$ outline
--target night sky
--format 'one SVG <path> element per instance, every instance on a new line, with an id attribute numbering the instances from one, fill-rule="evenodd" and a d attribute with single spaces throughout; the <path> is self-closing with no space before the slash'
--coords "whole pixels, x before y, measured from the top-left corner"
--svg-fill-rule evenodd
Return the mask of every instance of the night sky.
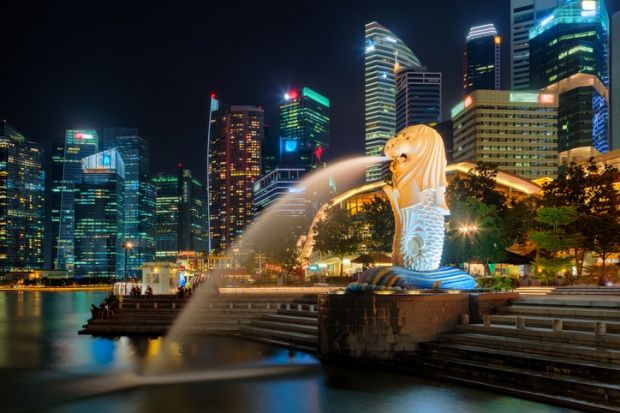
<path id="1" fill-rule="evenodd" d="M 278 107 L 284 93 L 291 86 L 309 86 L 332 100 L 332 158 L 362 154 L 364 141 L 363 108 L 363 68 L 364 24 L 375 19 L 404 40 L 430 70 L 444 72 L 444 115 L 460 98 L 463 42 L 470 26 L 493 22 L 503 37 L 503 87 L 509 87 L 509 0 L 359 1 L 250 2 L 236 1 L 160 1 L 58 1 L 13 1 L 3 7 L 0 34 L 2 53 L 0 68 L 0 119 L 5 119 L 32 140 L 44 142 L 63 141 L 64 129 L 113 126 L 138 127 L 151 144 L 151 172 L 172 172 L 180 161 L 199 176 L 204 177 L 208 98 L 212 91 L 229 104 L 256 104 L 264 107 L 268 124 L 277 129 Z M 610 14 L 620 8 L 620 0 L 607 0 Z"/>

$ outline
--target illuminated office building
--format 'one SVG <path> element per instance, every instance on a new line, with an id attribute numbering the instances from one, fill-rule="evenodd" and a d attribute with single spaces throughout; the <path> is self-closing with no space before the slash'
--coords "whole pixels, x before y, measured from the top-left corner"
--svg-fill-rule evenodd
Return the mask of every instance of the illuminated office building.
<path id="1" fill-rule="evenodd" d="M 563 151 L 582 146 L 594 146 L 601 154 L 609 150 L 608 126 L 609 99 L 608 94 L 608 57 L 609 19 L 604 2 L 597 0 L 562 0 L 557 8 L 548 16 L 531 28 L 529 34 L 530 56 L 530 87 L 559 95 L 558 120 L 559 132 L 558 136 L 559 150 Z"/>
<path id="2" fill-rule="evenodd" d="M 500 71 L 501 63 L 501 38 L 498 33 L 493 24 L 484 24 L 486 25 L 476 26 L 471 28 L 467 36 L 464 50 L 463 65 L 463 88 L 466 95 L 475 90 L 499 90 L 501 83 L 501 75 Z"/>
<path id="3" fill-rule="evenodd" d="M 44 150 L 42 145 L 29 141 L 18 131 L 4 121 L 0 121 L 0 272 L 43 268 L 44 262 L 43 242 L 45 217 L 45 173 L 43 168 L 44 158 Z"/>
<path id="4" fill-rule="evenodd" d="M 254 183 L 260 174 L 261 162 L 261 144 L 264 132 L 264 116 L 263 109 L 257 106 L 229 106 L 212 97 L 208 139 L 208 180 L 210 252 L 225 252 L 243 232 L 247 225 L 252 221 L 254 213 L 252 188 Z"/>
<path id="5" fill-rule="evenodd" d="M 61 141 L 50 144 L 48 148 L 46 179 L 47 178 L 46 188 L 47 204 L 47 215 L 48 215 L 46 227 L 46 260 L 45 269 L 55 269 L 58 256 L 58 243 L 60 228 L 60 218 L 61 196 L 63 189 L 63 177 L 65 144 Z"/>
<path id="6" fill-rule="evenodd" d="M 132 247 L 128 252 L 128 261 L 129 275 L 136 277 L 140 275 L 139 267 L 145 262 L 153 261 L 155 257 L 155 188 L 149 177 L 149 148 L 148 143 L 135 128 L 116 128 L 105 128 L 103 132 L 103 143 L 104 149 L 116 148 L 122 156 L 125 166 L 125 197 L 124 201 L 125 209 L 125 220 L 124 233 L 125 241 L 131 243 Z"/>
<path id="7" fill-rule="evenodd" d="M 330 125 L 330 103 L 329 99 L 305 86 L 300 92 L 294 89 L 289 90 L 284 97 L 284 103 L 280 106 L 279 129 L 279 150 L 278 165 L 302 167 L 308 171 L 326 165 L 326 158 L 329 145 Z"/>
<path id="8" fill-rule="evenodd" d="M 442 94 L 442 80 L 441 73 L 435 72 L 428 72 L 424 69 L 410 68 L 404 68 L 396 73 L 395 81 L 396 83 L 396 130 L 397 132 L 408 126 L 420 124 L 425 124 L 441 121 L 441 116 L 442 106 L 441 102 Z"/>
<path id="9" fill-rule="evenodd" d="M 81 163 L 82 172 L 80 183 L 75 185 L 74 232 L 75 241 L 74 250 L 74 276 L 79 278 L 84 277 L 124 277 L 124 251 L 123 247 L 124 239 L 124 201 L 125 189 L 124 178 L 125 174 L 124 163 L 119 151 L 115 149 L 111 149 L 96 153 L 83 159 Z"/>
<path id="10" fill-rule="evenodd" d="M 58 228 L 57 253 L 54 264 L 56 269 L 73 272 L 74 254 L 74 210 L 76 187 L 81 181 L 82 175 L 82 159 L 98 152 L 98 136 L 96 130 L 90 129 L 84 130 L 67 130 L 65 134 L 64 151 L 64 156 L 62 160 L 62 176 L 56 189 L 60 197 L 60 204 L 58 208 Z"/>
<path id="11" fill-rule="evenodd" d="M 155 233 L 156 247 L 156 261 L 176 261 L 179 252 L 184 251 L 206 252 L 208 243 L 207 235 L 206 206 L 207 199 L 204 187 L 200 181 L 194 177 L 190 171 L 179 166 L 179 172 L 175 175 L 161 173 L 155 176 L 152 181 L 156 189 L 156 229 Z"/>
<path id="12" fill-rule="evenodd" d="M 302 216 L 306 214 L 307 210 L 307 203 L 304 190 L 295 187 L 306 171 L 304 168 L 298 168 L 276 167 L 273 171 L 260 177 L 253 185 L 254 201 L 254 206 L 257 216 L 263 211 L 270 207 L 276 207 L 277 214 L 289 216 Z"/>
<path id="13" fill-rule="evenodd" d="M 453 157 L 455 162 L 469 161 L 474 162 L 482 161 L 496 164 L 500 170 L 514 174 L 527 179 L 534 179 L 544 177 L 554 177 L 557 173 L 559 159 L 557 146 L 557 96 L 553 94 L 524 92 L 485 90 L 478 90 L 469 95 L 460 103 L 452 109 L 453 131 Z"/>
<path id="14" fill-rule="evenodd" d="M 610 62 L 611 69 L 610 90 L 611 107 L 610 126 L 610 141 L 612 150 L 620 149 L 620 11 L 612 14 L 611 40 L 610 43 L 611 47 Z"/>
<path id="15" fill-rule="evenodd" d="M 511 82 L 511 90 L 530 90 L 529 77 L 529 30 L 537 23 L 549 15 L 558 4 L 559 0 L 511 0 L 511 50 L 510 54 L 511 58 L 510 76 Z"/>
<path id="16" fill-rule="evenodd" d="M 396 131 L 396 115 L 395 100 L 396 96 L 395 73 L 406 67 L 422 68 L 419 60 L 403 41 L 385 27 L 376 22 L 372 22 L 365 25 L 365 153 L 369 156 L 381 156 L 386 141 L 394 136 Z M 388 176 L 387 166 L 371 166 L 366 173 L 366 181 L 372 181 L 378 180 Z"/>

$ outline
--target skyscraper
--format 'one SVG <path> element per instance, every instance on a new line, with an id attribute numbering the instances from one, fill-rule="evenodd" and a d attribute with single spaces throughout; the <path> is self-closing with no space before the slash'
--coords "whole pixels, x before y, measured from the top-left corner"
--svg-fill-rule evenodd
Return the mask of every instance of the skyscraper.
<path id="1" fill-rule="evenodd" d="M 511 0 L 511 50 L 510 54 L 511 58 L 511 66 L 510 70 L 511 84 L 511 90 L 529 90 L 530 86 L 529 81 L 529 30 L 537 23 L 549 15 L 558 4 L 559 0 Z"/>
<path id="2" fill-rule="evenodd" d="M 302 167 L 308 171 L 324 165 L 329 145 L 330 123 L 329 109 L 330 105 L 329 99 L 307 87 L 303 87 L 301 93 L 293 88 L 285 94 L 285 101 L 280 107 L 279 142 L 279 150 L 278 165 Z"/>
<path id="3" fill-rule="evenodd" d="M 453 128 L 453 157 L 455 162 L 466 161 L 483 161 L 495 164 L 502 170 L 529 179 L 556 176 L 559 159 L 557 144 L 557 95 L 540 93 L 485 90 L 478 90 L 469 95 L 460 103 L 452 109 Z"/>
<path id="4" fill-rule="evenodd" d="M 133 246 L 128 253 L 128 267 L 130 271 L 129 276 L 138 276 L 140 272 L 137 268 L 144 262 L 153 261 L 155 254 L 155 188 L 149 177 L 149 151 L 148 142 L 141 136 L 136 128 L 105 128 L 103 132 L 103 145 L 105 150 L 115 148 L 121 153 L 125 166 L 125 197 L 124 201 L 125 209 L 125 222 L 124 233 L 125 241 L 131 242 Z"/>
<path id="5" fill-rule="evenodd" d="M 43 268 L 44 262 L 43 239 L 44 234 L 45 212 L 44 208 L 45 198 L 45 187 L 44 154 L 43 146 L 28 140 L 18 131 L 4 121 L 0 121 L 0 272 Z"/>
<path id="6" fill-rule="evenodd" d="M 175 262 L 179 249 L 178 241 L 179 227 L 179 183 L 178 176 L 159 173 L 152 180 L 156 190 L 156 231 L 155 235 L 156 245 L 156 257 L 157 261 L 168 261 Z"/>
<path id="7" fill-rule="evenodd" d="M 254 214 L 252 190 L 253 184 L 260 174 L 261 161 L 260 157 L 264 131 L 264 116 L 263 109 L 257 106 L 229 106 L 212 97 L 208 142 L 208 179 L 210 251 L 223 252 L 235 242 L 252 219 Z"/>
<path id="8" fill-rule="evenodd" d="M 608 126 L 608 56 L 609 19 L 604 1 L 596 0 L 563 0 L 557 8 L 547 17 L 534 26 L 529 33 L 530 57 L 530 87 L 559 95 L 558 121 L 559 125 L 559 150 L 563 151 L 582 146 L 592 146 L 602 153 L 609 149 Z"/>
<path id="9" fill-rule="evenodd" d="M 465 95 L 479 89 L 490 90 L 499 90 L 501 87 L 501 75 L 500 71 L 501 61 L 501 38 L 492 23 L 479 26 L 475 26 L 471 28 L 467 36 L 464 50 L 463 67 L 463 86 Z"/>
<path id="10" fill-rule="evenodd" d="M 125 277 L 123 248 L 124 236 L 124 197 L 125 193 L 124 174 L 124 163 L 119 151 L 115 149 L 110 149 L 88 156 L 82 160 L 82 171 L 80 183 L 75 185 L 74 234 L 75 239 L 74 254 L 74 277 Z"/>
<path id="11" fill-rule="evenodd" d="M 46 268 L 51 269 L 58 268 L 56 262 L 58 258 L 58 244 L 60 228 L 60 218 L 61 198 L 63 190 L 63 180 L 64 160 L 65 146 L 64 141 L 59 141 L 50 144 L 48 149 L 47 166 L 47 204 L 48 224 L 46 228 L 46 248 L 48 248 L 46 259 Z"/>
<path id="12" fill-rule="evenodd" d="M 610 136 L 611 150 L 620 149 L 620 11 L 612 14 L 611 41 L 610 40 L 611 50 L 610 61 L 611 69 L 611 101 Z"/>
<path id="13" fill-rule="evenodd" d="M 72 273 L 74 260 L 74 205 L 76 185 L 80 183 L 82 175 L 82 159 L 96 153 L 98 149 L 98 136 L 96 130 L 87 129 L 83 130 L 66 130 L 65 138 L 62 176 L 58 190 L 60 197 L 58 223 L 59 227 L 57 255 L 55 262 L 55 269 L 66 270 Z"/>
<path id="14" fill-rule="evenodd" d="M 204 187 L 198 179 L 192 176 L 192 171 L 185 169 L 180 164 L 178 174 L 174 175 L 159 173 L 152 180 L 156 188 L 156 257 L 158 261 L 176 261 L 177 256 L 180 251 L 188 251 L 203 252 L 207 251 L 207 232 L 206 209 L 207 198 Z"/>
<path id="15" fill-rule="evenodd" d="M 424 124 L 441 121 L 442 78 L 441 73 L 435 72 L 428 72 L 424 69 L 412 68 L 404 68 L 396 73 L 396 132 L 408 126 L 419 124 Z"/>
<path id="16" fill-rule="evenodd" d="M 396 94 L 395 75 L 401 68 L 410 67 L 421 68 L 422 66 L 419 60 L 411 50 L 395 35 L 377 22 L 372 22 L 365 25 L 365 153 L 369 156 L 380 156 L 386 141 L 394 136 L 396 131 L 396 117 L 395 100 Z M 387 167 L 373 166 L 366 171 L 366 181 L 378 180 L 387 175 Z"/>

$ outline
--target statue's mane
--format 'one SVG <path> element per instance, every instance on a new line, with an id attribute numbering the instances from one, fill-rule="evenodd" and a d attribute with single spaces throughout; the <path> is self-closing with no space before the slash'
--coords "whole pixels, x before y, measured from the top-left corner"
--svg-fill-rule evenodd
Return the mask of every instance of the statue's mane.
<path id="1" fill-rule="evenodd" d="M 416 125 L 404 129 L 395 139 L 407 140 L 410 149 L 407 155 L 415 158 L 417 162 L 408 162 L 406 170 L 398 171 L 393 170 L 392 176 L 393 186 L 402 193 L 407 188 L 411 189 L 412 184 L 420 192 L 429 189 L 436 189 L 436 205 L 440 208 L 448 210 L 445 200 L 445 188 L 447 184 L 445 173 L 447 163 L 443 141 L 440 135 L 433 129 L 424 125 Z"/>

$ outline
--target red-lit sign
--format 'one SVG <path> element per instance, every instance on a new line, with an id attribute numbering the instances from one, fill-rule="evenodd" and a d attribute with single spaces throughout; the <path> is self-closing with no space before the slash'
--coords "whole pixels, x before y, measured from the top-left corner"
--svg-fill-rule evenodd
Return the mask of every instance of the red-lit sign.
<path id="1" fill-rule="evenodd" d="M 316 148 L 315 149 L 313 153 L 313 154 L 316 160 L 320 162 L 323 154 L 324 150 L 322 146 L 320 146 Z"/>
<path id="2" fill-rule="evenodd" d="M 540 94 L 539 97 L 539 103 L 548 104 L 554 104 L 555 102 L 555 95 L 553 94 Z"/>

